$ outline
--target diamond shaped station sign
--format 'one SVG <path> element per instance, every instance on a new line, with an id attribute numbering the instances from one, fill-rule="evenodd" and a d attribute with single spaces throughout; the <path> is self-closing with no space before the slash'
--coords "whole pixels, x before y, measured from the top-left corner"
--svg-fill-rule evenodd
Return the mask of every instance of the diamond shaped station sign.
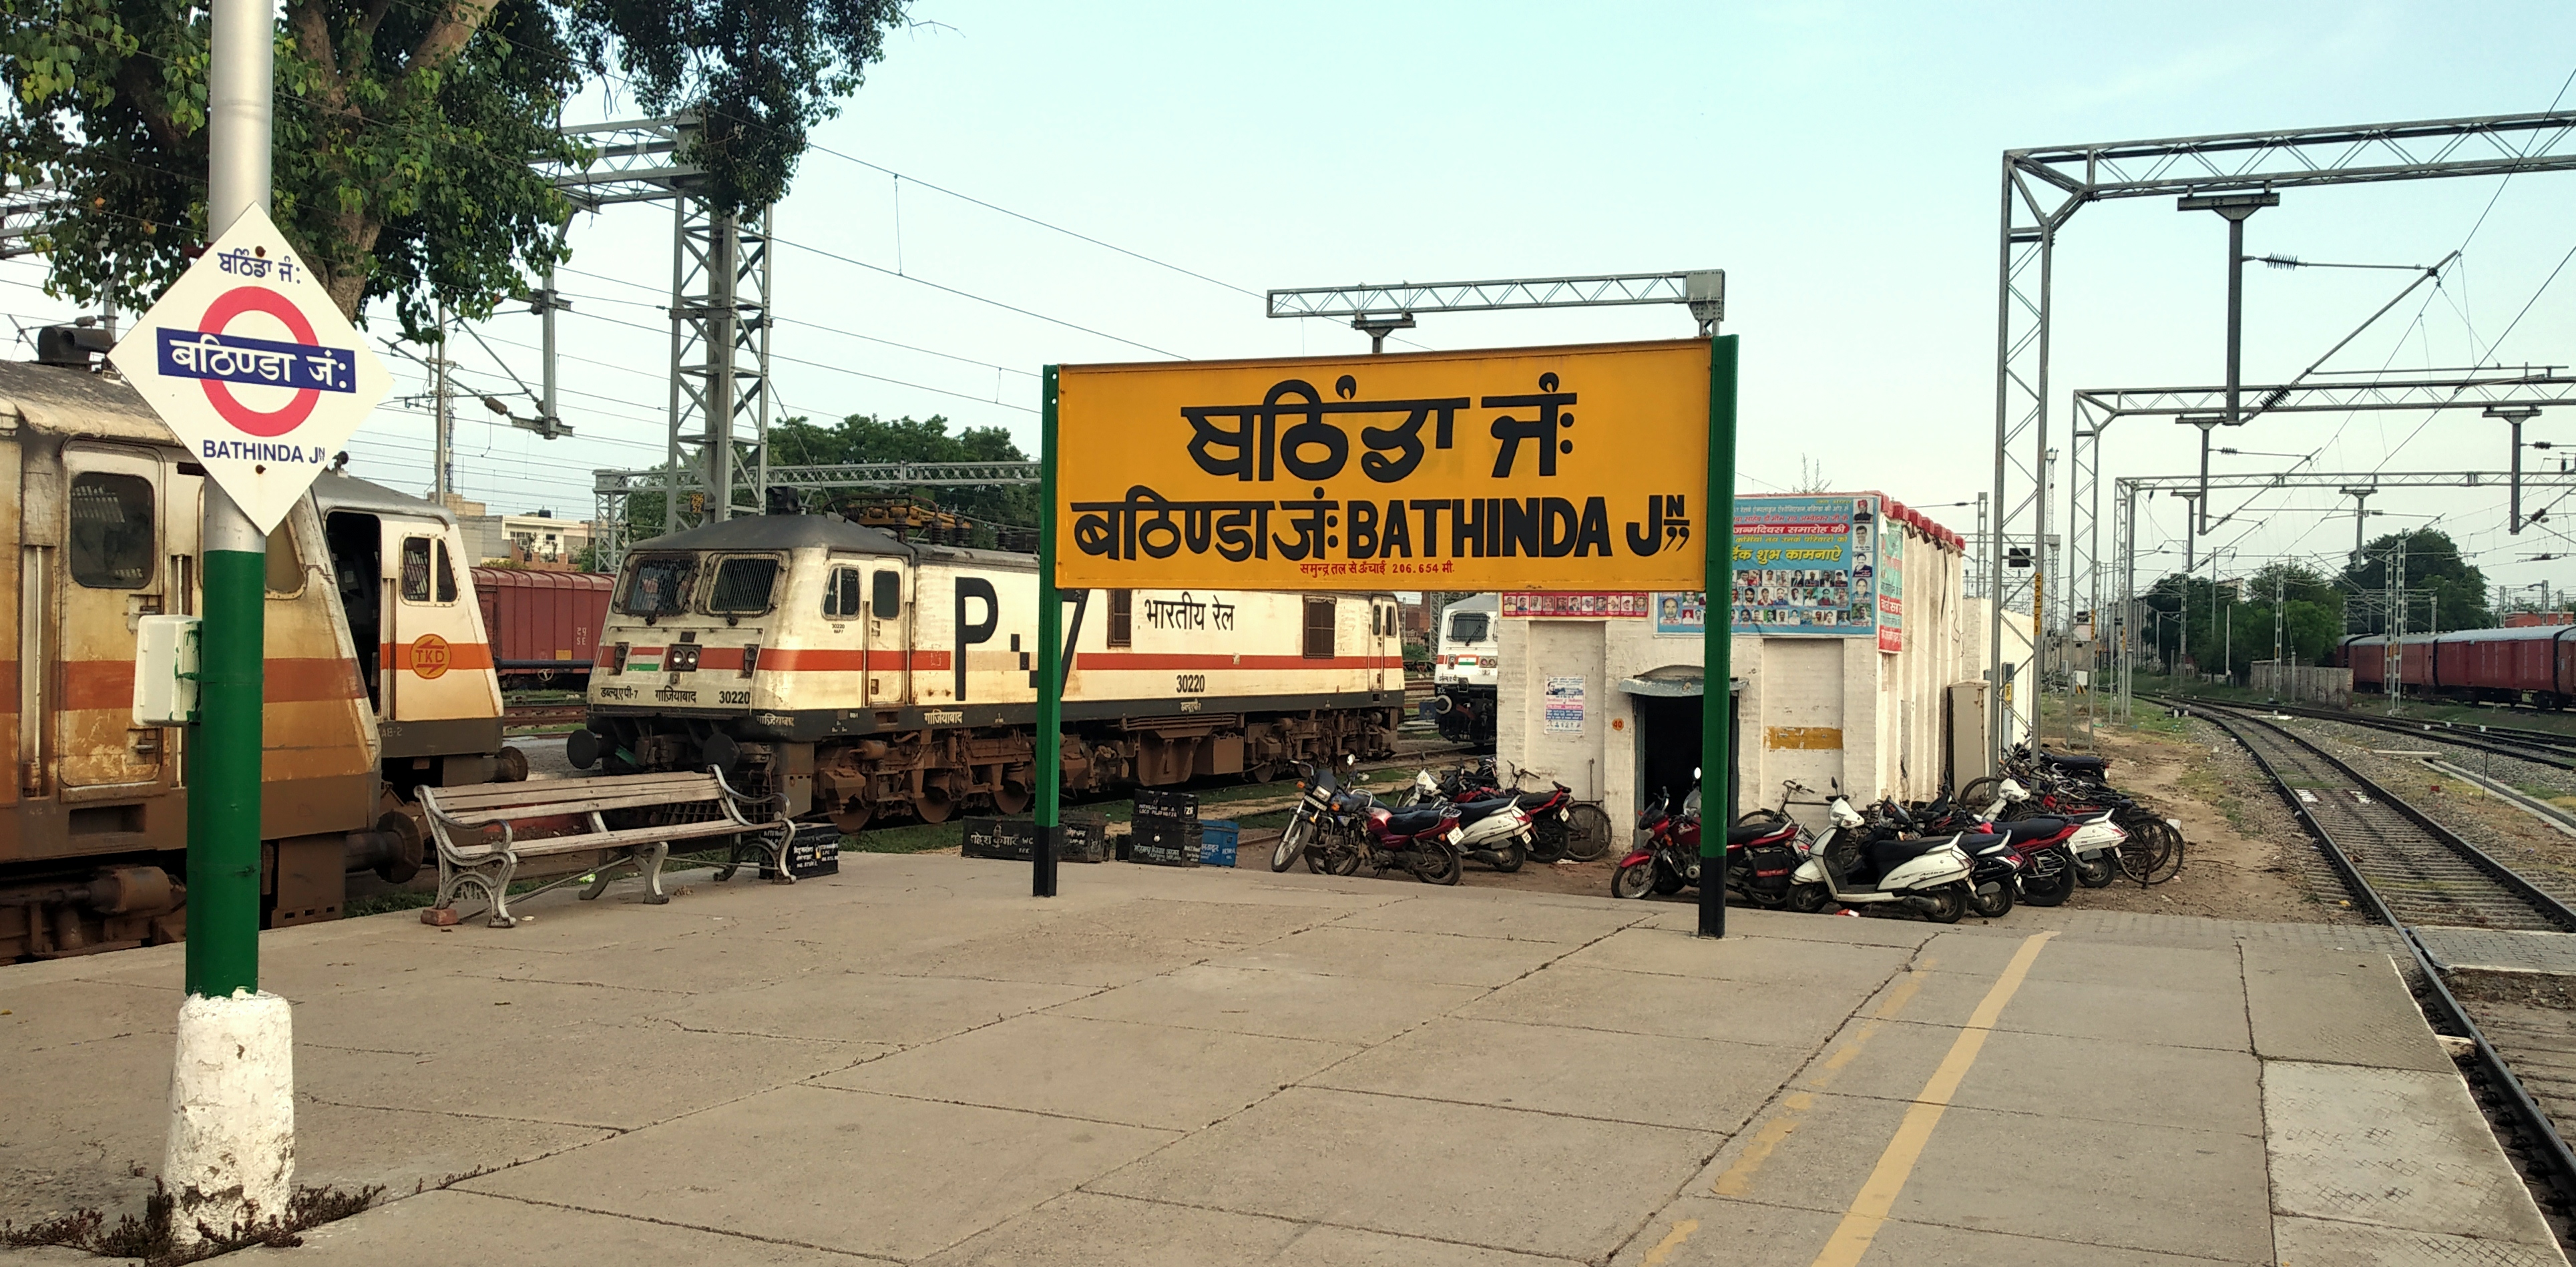
<path id="1" fill-rule="evenodd" d="M 151 405 L 205 470 L 264 533 L 272 531 L 390 388 L 390 375 L 263 210 L 244 213 L 139 320 L 108 358 Z"/>

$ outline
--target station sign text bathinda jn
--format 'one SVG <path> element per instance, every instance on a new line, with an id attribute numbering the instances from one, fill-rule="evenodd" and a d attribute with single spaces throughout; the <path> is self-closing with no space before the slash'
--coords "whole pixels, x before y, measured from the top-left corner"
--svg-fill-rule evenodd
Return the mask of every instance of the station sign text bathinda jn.
<path id="1" fill-rule="evenodd" d="M 1067 589 L 1218 585 L 1282 590 L 1698 590 L 1703 582 L 1704 476 L 1709 430 L 1710 344 L 1692 340 L 1455 353 L 1061 367 L 1057 395 L 1057 583 Z"/>

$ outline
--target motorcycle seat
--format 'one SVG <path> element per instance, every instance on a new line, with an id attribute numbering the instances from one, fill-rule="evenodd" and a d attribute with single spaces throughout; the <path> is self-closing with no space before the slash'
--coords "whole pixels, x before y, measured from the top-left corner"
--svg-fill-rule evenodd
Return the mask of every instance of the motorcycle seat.
<path id="1" fill-rule="evenodd" d="M 1464 823 L 1474 823 L 1498 813 L 1517 808 L 1517 797 L 1501 796 L 1487 799 L 1459 802 L 1454 805 Z"/>
<path id="2" fill-rule="evenodd" d="M 1516 804 L 1526 812 L 1535 811 L 1554 802 L 1561 794 L 1554 791 L 1532 792 L 1520 794 L 1516 799 Z"/>
<path id="3" fill-rule="evenodd" d="M 2052 817 L 2038 817 L 1999 824 L 1998 828 L 2007 838 L 2017 843 L 2034 840 L 2045 840 L 2056 836 L 2067 830 L 2070 825 L 2067 819 Z"/>
<path id="4" fill-rule="evenodd" d="M 1863 848 L 1869 865 L 1868 878 L 1874 884 L 1898 867 L 1917 857 L 1935 850 L 1947 843 L 1947 838 L 1915 838 L 1871 841 Z"/>
<path id="5" fill-rule="evenodd" d="M 1797 829 L 1794 823 L 1766 824 L 1732 826 L 1727 829 L 1727 843 L 1731 846 L 1743 846 L 1793 838 Z"/>
<path id="6" fill-rule="evenodd" d="M 1956 842 L 1963 851 L 1973 856 L 2013 839 L 2008 833 L 2000 831 L 1990 832 L 1971 832 L 1961 835 Z"/>
<path id="7" fill-rule="evenodd" d="M 2106 770 L 2109 763 L 2106 758 L 2092 755 L 2054 753 L 2043 750 L 2038 753 L 2039 760 L 2063 770 L 2100 772 Z"/>
<path id="8" fill-rule="evenodd" d="M 1419 806 L 1390 811 L 1386 826 L 1388 831 L 1407 836 L 1415 835 L 1436 825 L 1442 819 L 1442 812 L 1439 806 Z"/>

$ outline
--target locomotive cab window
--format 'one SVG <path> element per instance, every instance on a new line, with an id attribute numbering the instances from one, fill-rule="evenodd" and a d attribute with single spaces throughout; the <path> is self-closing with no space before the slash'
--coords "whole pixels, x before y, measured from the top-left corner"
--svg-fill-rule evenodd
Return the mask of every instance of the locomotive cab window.
<path id="1" fill-rule="evenodd" d="M 890 570 L 880 570 L 873 573 L 872 580 L 873 615 L 882 621 L 895 619 L 900 615 L 901 601 L 901 579 L 897 572 Z"/>
<path id="2" fill-rule="evenodd" d="M 853 619 L 860 615 L 862 606 L 860 572 L 857 568 L 842 567 L 831 570 L 823 605 L 823 615 L 828 619 Z"/>
<path id="3" fill-rule="evenodd" d="M 1111 648 L 1132 647 L 1133 591 L 1128 589 L 1113 589 L 1108 591 L 1108 620 L 1106 645 Z"/>
<path id="4" fill-rule="evenodd" d="M 1482 612 L 1469 612 L 1452 615 L 1450 622 L 1450 639 L 1455 642 L 1470 643 L 1485 641 L 1489 623 L 1487 614 Z"/>
<path id="5" fill-rule="evenodd" d="M 767 612 L 772 604 L 772 595 L 780 568 L 780 560 L 771 556 L 737 556 L 722 560 L 718 565 L 708 599 L 708 611 L 720 615 L 754 615 Z"/>
<path id="6" fill-rule="evenodd" d="M 403 541 L 401 555 L 401 596 L 404 601 L 414 603 L 453 603 L 458 599 L 459 587 L 446 542 L 425 537 L 406 537 Z"/>
<path id="7" fill-rule="evenodd" d="M 68 562 L 75 582 L 88 588 L 135 589 L 147 586 L 153 580 L 156 551 L 154 524 L 154 491 L 150 481 L 140 476 L 86 471 L 74 477 L 70 488 Z"/>
<path id="8" fill-rule="evenodd" d="M 1304 599 L 1303 636 L 1303 653 L 1305 657 L 1330 659 L 1335 653 L 1336 602 L 1332 598 L 1311 598 Z"/>
<path id="9" fill-rule="evenodd" d="M 642 616 L 663 616 L 683 612 L 687 606 L 688 592 L 695 578 L 696 557 L 688 554 L 640 555 L 630 563 L 616 601 L 616 609 L 623 614 Z"/>

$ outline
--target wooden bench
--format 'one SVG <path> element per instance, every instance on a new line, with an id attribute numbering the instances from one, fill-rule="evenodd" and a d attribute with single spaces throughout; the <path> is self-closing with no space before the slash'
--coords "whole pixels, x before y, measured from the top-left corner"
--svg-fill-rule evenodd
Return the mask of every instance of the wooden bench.
<path id="1" fill-rule="evenodd" d="M 794 833 L 784 813 L 785 797 L 756 798 L 731 789 L 717 767 L 703 772 L 675 772 L 422 789 L 419 797 L 429 820 L 439 864 L 439 887 L 433 910 L 449 911 L 462 885 L 479 887 L 490 902 L 490 927 L 513 927 L 506 901 L 509 886 L 522 858 L 596 851 L 597 865 L 581 876 L 592 880 L 582 899 L 594 899 L 607 887 L 613 868 L 631 864 L 648 885 L 648 903 L 665 903 L 659 872 L 674 842 L 732 837 L 732 861 L 718 876 L 728 880 L 747 855 L 768 854 L 777 883 L 794 883 L 783 855 Z M 620 811 L 665 811 L 652 816 L 691 819 L 638 826 L 610 827 L 605 816 Z M 519 826 L 552 818 L 577 825 L 571 832 L 522 839 Z"/>

